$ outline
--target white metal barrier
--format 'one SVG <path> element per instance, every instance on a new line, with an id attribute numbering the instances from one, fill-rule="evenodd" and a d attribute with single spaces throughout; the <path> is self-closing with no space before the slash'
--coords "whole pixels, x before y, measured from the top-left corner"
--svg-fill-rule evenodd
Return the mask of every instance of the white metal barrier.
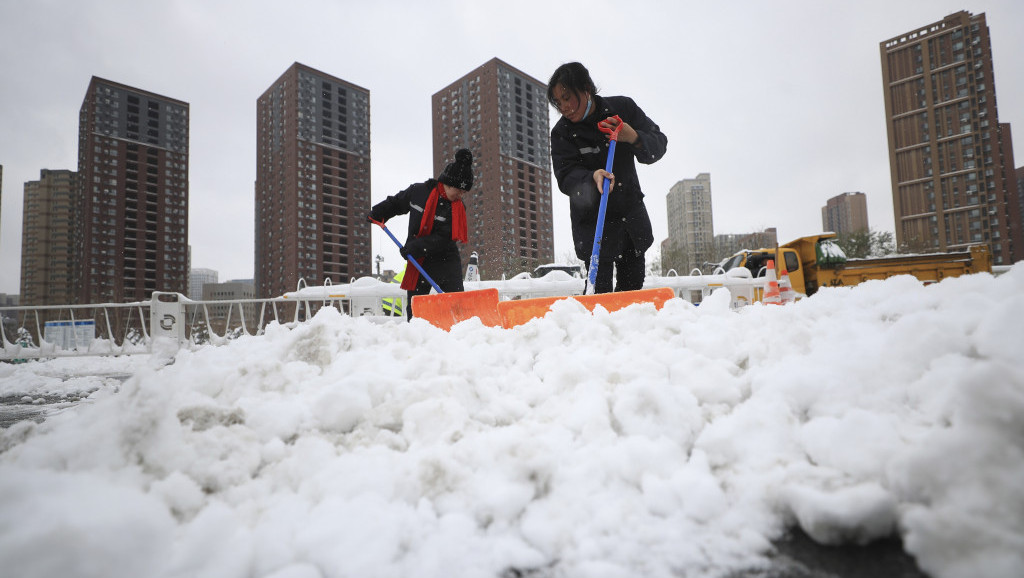
<path id="1" fill-rule="evenodd" d="M 118 355 L 147 352 L 150 340 L 148 324 L 143 321 L 147 319 L 149 302 L 80 305 L 0 307 L 0 360 L 6 361 L 79 355 Z M 92 330 L 89 335 L 79 330 L 90 325 Z"/>
<path id="2" fill-rule="evenodd" d="M 124 355 L 150 352 L 154 338 L 171 338 L 182 346 L 195 348 L 207 344 L 220 345 L 243 335 L 258 335 L 271 322 L 289 325 L 303 322 L 325 307 L 334 307 L 346 314 L 373 315 L 375 320 L 388 320 L 388 315 L 380 305 L 366 308 L 369 298 L 366 294 L 360 304 L 346 296 L 299 298 L 246 299 L 217 301 L 194 301 L 176 293 L 155 292 L 150 301 L 77 305 L 0 307 L 0 361 L 16 361 L 45 358 L 81 356 Z"/>
<path id="3" fill-rule="evenodd" d="M 0 307 L 1 361 L 73 356 L 138 354 L 150 352 L 154 338 L 170 338 L 185 347 L 197 347 L 207 344 L 220 345 L 243 335 L 258 335 L 272 322 L 288 325 L 304 322 L 323 307 L 333 307 L 346 314 L 384 322 L 404 319 L 402 305 L 407 293 L 397 285 L 366 277 L 345 284 L 308 287 L 301 283 L 298 289 L 279 298 L 214 301 L 193 301 L 177 293 L 155 292 L 149 301 L 119 304 Z M 753 278 L 745 268 L 737 268 L 725 273 L 705 275 L 647 277 L 644 288 L 670 287 L 679 298 L 698 304 L 718 288 L 729 289 L 733 309 L 759 301 L 765 285 L 765 277 Z M 552 271 L 543 277 L 535 278 L 525 273 L 508 280 L 465 282 L 466 291 L 496 287 L 502 300 L 555 296 L 583 295 L 585 282 L 562 271 Z"/>
<path id="4" fill-rule="evenodd" d="M 763 277 L 754 278 L 746 268 L 736 268 L 728 272 L 706 275 L 697 274 L 688 276 L 650 276 L 645 279 L 644 288 L 671 287 L 678 297 L 697 304 L 718 288 L 727 288 L 732 296 L 732 308 L 739 308 L 759 300 L 767 280 Z M 526 272 L 509 279 L 486 281 L 464 282 L 465 291 L 493 288 L 498 289 L 500 300 L 523 299 L 541 297 L 583 295 L 585 288 L 585 280 L 571 276 L 563 271 L 553 271 L 537 279 Z M 380 305 L 383 299 L 405 298 L 405 292 L 394 284 L 384 283 L 372 278 L 361 278 L 350 284 L 305 287 L 285 295 L 286 299 L 311 300 L 351 299 L 357 315 L 381 315 Z"/>

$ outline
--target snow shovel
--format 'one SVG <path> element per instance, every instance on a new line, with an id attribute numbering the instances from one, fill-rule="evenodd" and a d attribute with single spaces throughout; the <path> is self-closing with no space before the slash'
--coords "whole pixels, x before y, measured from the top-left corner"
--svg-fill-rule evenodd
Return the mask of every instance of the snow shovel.
<path id="1" fill-rule="evenodd" d="M 591 312 L 599 305 L 611 312 L 619 310 L 636 303 L 652 303 L 659 310 L 665 302 L 675 297 L 673 289 L 665 287 L 627 291 L 596 295 L 588 295 L 568 297 L 579 302 Z M 508 329 L 525 323 L 535 318 L 542 317 L 548 313 L 553 303 L 567 298 L 565 297 L 541 297 L 514 301 L 507 301 L 499 302 L 497 306 L 502 322 L 502 327 Z"/>
<path id="2" fill-rule="evenodd" d="M 585 291 L 585 295 L 594 295 L 595 289 L 603 231 L 611 180 L 606 177 L 603 181 L 603 188 L 599 206 L 593 248 L 589 266 L 587 283 Z M 615 128 L 609 128 L 598 125 L 599 130 L 610 135 L 609 150 L 605 169 L 607 173 L 612 173 L 614 156 L 618 135 L 622 125 L 622 119 L 616 115 L 612 117 L 619 121 Z"/>
<path id="3" fill-rule="evenodd" d="M 610 312 L 618 310 L 635 303 L 653 303 L 659 310 L 666 301 L 676 296 L 671 288 L 648 289 L 618 292 L 596 295 L 595 290 L 603 230 L 610 188 L 610 179 L 604 179 L 598 214 L 593 248 L 584 296 L 569 297 L 578 301 L 592 312 L 598 304 Z M 534 318 L 545 316 L 553 303 L 566 297 L 543 297 L 539 298 L 500 302 L 498 307 L 503 327 L 510 328 L 524 323 Z M 614 156 L 618 135 L 622 126 L 622 120 L 617 115 L 613 117 L 619 121 L 615 128 L 607 128 L 599 125 L 600 130 L 610 135 L 609 151 L 606 163 L 606 171 L 612 173 Z"/>
<path id="4" fill-rule="evenodd" d="M 499 293 L 497 288 L 490 288 L 472 291 L 419 295 L 413 297 L 413 315 L 429 322 L 433 325 L 447 331 L 453 326 L 463 321 L 476 317 L 485 325 L 495 327 L 501 327 L 501 320 L 498 313 Z"/>
<path id="5" fill-rule="evenodd" d="M 499 298 L 498 290 L 494 288 L 468 292 L 445 293 L 425 271 L 415 258 L 407 257 L 408 261 L 413 264 L 420 273 L 430 284 L 437 293 L 433 295 L 417 295 L 413 297 L 413 309 L 415 317 L 421 318 L 446 331 L 459 322 L 478 316 L 485 325 L 500 326 L 501 322 L 496 308 Z M 371 218 L 371 222 L 379 226 L 401 250 L 403 246 L 384 224 Z"/>

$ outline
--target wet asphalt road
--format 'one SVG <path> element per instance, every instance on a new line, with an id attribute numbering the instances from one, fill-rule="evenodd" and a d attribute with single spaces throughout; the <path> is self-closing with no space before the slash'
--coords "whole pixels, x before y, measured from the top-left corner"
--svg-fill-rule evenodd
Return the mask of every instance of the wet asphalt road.
<path id="1" fill-rule="evenodd" d="M 69 401 L 63 398 L 32 397 L 26 396 L 12 396 L 10 397 L 0 397 L 0 428 L 7 428 L 20 421 L 31 420 L 39 423 L 43 421 L 47 415 L 74 405 L 77 401 Z"/>
<path id="2" fill-rule="evenodd" d="M 796 527 L 785 539 L 775 543 L 776 550 L 771 568 L 750 573 L 737 574 L 729 578 L 930 578 L 919 569 L 914 559 L 904 551 L 902 543 L 898 537 L 879 540 L 865 546 L 850 545 L 838 546 L 824 546 L 817 543 Z"/>

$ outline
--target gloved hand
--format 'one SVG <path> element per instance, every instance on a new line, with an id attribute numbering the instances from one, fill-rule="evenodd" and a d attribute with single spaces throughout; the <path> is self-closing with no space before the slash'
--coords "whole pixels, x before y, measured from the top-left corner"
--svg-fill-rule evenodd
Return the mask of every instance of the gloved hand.
<path id="1" fill-rule="evenodd" d="M 367 221 L 370 222 L 374 222 L 378 220 L 374 219 L 372 213 L 368 213 L 366 216 Z"/>
<path id="2" fill-rule="evenodd" d="M 414 258 L 420 258 L 425 256 L 423 253 L 423 244 L 419 238 L 412 238 L 407 240 L 406 244 L 400 250 L 402 257 L 407 259 L 411 257 Z"/>

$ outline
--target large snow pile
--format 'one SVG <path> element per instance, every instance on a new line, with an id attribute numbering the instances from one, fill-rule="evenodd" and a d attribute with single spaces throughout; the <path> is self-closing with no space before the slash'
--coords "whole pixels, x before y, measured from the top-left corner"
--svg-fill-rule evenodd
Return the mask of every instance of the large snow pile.
<path id="1" fill-rule="evenodd" d="M 299 328 L 270 327 L 268 334 L 194 352 L 156 353 L 119 387 L 99 388 L 90 400 L 36 424 L 23 421 L 0 433 L 0 569 L 9 576 L 285 578 L 422 576 L 429 577 L 567 576 L 616 577 L 718 576 L 763 564 L 771 542 L 796 523 L 821 543 L 866 542 L 898 532 L 923 569 L 935 577 L 1018 577 L 1024 565 L 1024 328 L 1024 265 L 998 277 L 976 274 L 925 287 L 909 276 L 822 292 L 783 308 L 755 305 L 733 313 L 723 289 L 697 307 L 675 299 L 658 313 L 647 305 L 589 315 L 573 302 L 560 303 L 549 316 L 513 330 L 487 328 L 472 320 L 443 333 L 424 322 L 377 324 L 325 310 Z M 48 366 L 37 363 L 2 369 L 0 387 L 8 392 Z"/>

